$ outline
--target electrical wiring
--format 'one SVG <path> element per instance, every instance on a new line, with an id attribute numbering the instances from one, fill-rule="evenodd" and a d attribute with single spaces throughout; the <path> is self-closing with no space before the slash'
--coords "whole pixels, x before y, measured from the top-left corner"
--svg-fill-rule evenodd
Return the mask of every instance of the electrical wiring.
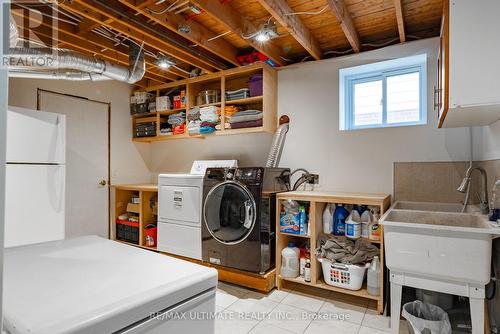
<path id="1" fill-rule="evenodd" d="M 303 15 L 318 15 L 323 13 L 329 6 L 330 5 L 325 5 L 321 10 L 314 12 L 310 11 L 296 12 L 284 14 L 286 16 Z"/>
<path id="2" fill-rule="evenodd" d="M 177 4 L 180 0 L 177 0 L 173 2 L 173 3 L 163 10 L 159 11 L 156 11 L 150 8 L 147 8 L 145 9 L 154 14 L 161 15 L 171 10 L 171 8 Z M 160 4 L 163 3 L 159 1 L 155 4 Z"/>

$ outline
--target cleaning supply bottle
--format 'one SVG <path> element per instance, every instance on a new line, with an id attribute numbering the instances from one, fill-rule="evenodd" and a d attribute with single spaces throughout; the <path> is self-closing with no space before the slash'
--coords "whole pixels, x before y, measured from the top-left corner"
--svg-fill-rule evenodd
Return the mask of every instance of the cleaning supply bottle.
<path id="1" fill-rule="evenodd" d="M 380 264 L 378 256 L 375 256 L 372 261 L 367 271 L 367 290 L 368 294 L 376 296 L 380 294 Z"/>
<path id="2" fill-rule="evenodd" d="M 344 207 L 342 204 L 338 204 L 336 207 L 334 214 L 333 221 L 333 234 L 339 236 L 344 236 L 345 234 L 345 221 L 349 214 L 349 213 Z"/>
<path id="3" fill-rule="evenodd" d="M 333 215 L 333 211 L 334 205 L 330 203 L 328 203 L 325 207 L 325 208 L 323 212 L 323 233 L 328 234 L 332 233 Z"/>
<path id="4" fill-rule="evenodd" d="M 380 218 L 378 211 L 372 211 L 372 221 L 369 226 L 369 238 L 370 240 L 379 241 L 380 239 L 380 233 L 379 216 Z"/>
<path id="5" fill-rule="evenodd" d="M 310 261 L 308 258 L 306 261 L 304 273 L 304 281 L 307 282 L 311 282 L 311 266 Z"/>
<path id="6" fill-rule="evenodd" d="M 307 215 L 306 211 L 305 206 L 301 205 L 299 208 L 299 222 L 300 234 L 303 235 L 308 235 L 308 226 Z"/>
<path id="7" fill-rule="evenodd" d="M 291 278 L 295 278 L 299 276 L 299 250 L 293 242 L 289 242 L 287 247 L 282 250 L 281 254 L 282 258 L 282 262 L 281 269 L 280 273 L 282 277 Z"/>
<path id="8" fill-rule="evenodd" d="M 494 221 L 496 222 L 499 218 L 500 220 L 500 180 L 496 180 L 492 190 L 492 198 L 490 204 L 490 212 L 489 219 L 490 221 Z"/>
<path id="9" fill-rule="evenodd" d="M 369 226 L 372 221 L 372 217 L 373 219 L 371 212 L 367 207 L 363 213 L 362 212 L 361 219 L 361 237 L 365 238 L 369 238 Z"/>
<path id="10" fill-rule="evenodd" d="M 354 239 L 359 239 L 361 236 L 361 223 L 358 221 L 354 221 L 353 216 L 360 215 L 354 210 L 353 209 L 351 213 L 348 217 L 345 223 L 345 235 L 347 238 Z"/>

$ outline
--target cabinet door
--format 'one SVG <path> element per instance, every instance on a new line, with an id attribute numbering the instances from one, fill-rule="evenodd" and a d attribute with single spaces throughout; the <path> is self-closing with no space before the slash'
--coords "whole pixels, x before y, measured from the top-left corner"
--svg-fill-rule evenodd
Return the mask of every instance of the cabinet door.
<path id="1" fill-rule="evenodd" d="M 449 0 L 445 0 L 443 3 L 443 13 L 440 40 L 440 48 L 438 58 L 438 85 L 434 92 L 434 108 L 437 110 L 439 123 L 438 122 L 439 127 L 442 127 L 445 118 L 448 111 L 449 99 L 449 87 L 448 83 L 449 79 Z"/>

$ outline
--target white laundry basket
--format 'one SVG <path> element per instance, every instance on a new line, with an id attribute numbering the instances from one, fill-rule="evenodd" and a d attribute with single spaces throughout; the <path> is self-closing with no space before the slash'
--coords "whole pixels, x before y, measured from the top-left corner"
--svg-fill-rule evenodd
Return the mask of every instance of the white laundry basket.
<path id="1" fill-rule="evenodd" d="M 334 286 L 343 288 L 351 290 L 358 290 L 362 287 L 367 267 L 367 265 L 362 266 L 349 264 L 335 263 L 325 258 L 321 258 L 317 260 L 319 260 L 322 265 L 324 281 L 328 284 Z"/>

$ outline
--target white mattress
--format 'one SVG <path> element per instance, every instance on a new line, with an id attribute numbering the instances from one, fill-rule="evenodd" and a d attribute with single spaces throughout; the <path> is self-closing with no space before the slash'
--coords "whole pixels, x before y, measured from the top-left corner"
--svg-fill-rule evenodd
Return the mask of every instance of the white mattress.
<path id="1" fill-rule="evenodd" d="M 84 237 L 15 248 L 5 249 L 4 286 L 4 328 L 12 334 L 24 334 L 87 333 L 98 334 L 111 333 L 150 316 L 151 312 L 158 312 L 207 290 L 215 288 L 217 281 L 217 270 L 94 236 Z"/>

